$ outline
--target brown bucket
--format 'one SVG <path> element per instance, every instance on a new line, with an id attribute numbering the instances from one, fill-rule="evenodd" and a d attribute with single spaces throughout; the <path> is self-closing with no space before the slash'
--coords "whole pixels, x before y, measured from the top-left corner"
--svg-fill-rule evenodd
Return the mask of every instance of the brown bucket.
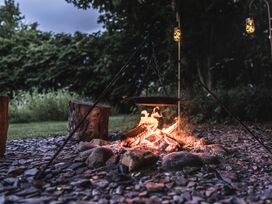
<path id="1" fill-rule="evenodd" d="M 0 157 L 3 156 L 4 156 L 6 148 L 7 137 L 8 125 L 8 115 L 9 97 L 7 96 L 0 96 Z"/>

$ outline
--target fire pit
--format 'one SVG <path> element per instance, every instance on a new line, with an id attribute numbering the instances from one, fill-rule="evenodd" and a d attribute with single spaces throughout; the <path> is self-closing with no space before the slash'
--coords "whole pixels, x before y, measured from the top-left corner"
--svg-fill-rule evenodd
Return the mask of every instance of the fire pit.
<path id="1" fill-rule="evenodd" d="M 141 115 L 139 123 L 137 124 L 135 128 L 125 133 L 123 138 L 121 142 L 117 142 L 118 147 L 123 148 L 127 150 L 133 149 L 137 149 L 148 150 L 158 155 L 163 153 L 167 153 L 176 151 L 180 150 L 183 146 L 193 142 L 196 146 L 200 144 L 199 139 L 190 135 L 187 125 L 183 119 L 179 120 L 183 122 L 182 129 L 178 129 L 178 117 L 176 112 L 178 99 L 173 97 L 133 97 L 129 100 L 133 100 L 138 106 L 141 110 Z"/>
<path id="2" fill-rule="evenodd" d="M 175 138 L 178 125 L 177 120 L 176 111 L 176 107 L 178 99 L 173 97 L 163 97 L 153 96 L 149 97 L 145 96 L 145 97 L 138 96 L 126 99 L 134 101 L 140 108 L 141 110 L 141 117 L 139 122 L 135 128 L 127 132 L 124 136 L 124 140 L 120 143 L 118 145 L 123 148 L 127 149 L 138 149 L 149 150 L 156 153 L 163 152 L 170 152 L 175 151 L 179 149 L 180 145 Z"/>
<path id="3" fill-rule="evenodd" d="M 226 153 L 225 149 L 218 145 L 207 145 L 203 138 L 199 138 L 191 133 L 189 126 L 185 119 L 181 118 L 181 129 L 178 128 L 178 122 L 176 108 L 177 98 L 157 97 L 136 97 L 132 98 L 141 110 L 140 120 L 134 128 L 124 133 L 115 133 L 122 136 L 114 141 L 95 139 L 89 142 L 80 142 L 78 146 L 78 151 L 80 156 L 90 168 L 96 168 L 105 165 L 117 165 L 126 166 L 130 172 L 143 167 L 148 167 L 156 164 L 158 160 L 161 161 L 162 167 L 166 169 L 179 169 L 185 166 L 200 166 L 207 162 L 213 161 L 219 156 L 217 155 Z"/>

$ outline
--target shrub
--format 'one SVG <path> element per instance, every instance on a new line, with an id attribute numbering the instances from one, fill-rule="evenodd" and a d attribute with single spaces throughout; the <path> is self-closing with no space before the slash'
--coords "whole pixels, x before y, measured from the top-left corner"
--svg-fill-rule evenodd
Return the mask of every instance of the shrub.
<path id="1" fill-rule="evenodd" d="M 47 91 L 42 91 L 40 94 L 36 88 L 35 90 L 31 91 L 22 91 L 18 92 L 11 97 L 9 113 L 9 118 L 11 123 L 20 122 L 48 121 L 56 121 L 67 120 L 68 116 L 68 104 L 71 99 L 80 98 L 77 94 L 69 92 L 65 90 L 59 90 L 55 91 L 51 90 Z"/>
<path id="2" fill-rule="evenodd" d="M 272 90 L 264 87 L 243 86 L 227 90 L 215 90 L 214 92 L 218 97 L 229 109 L 233 114 L 239 118 L 244 121 L 251 121 L 255 122 L 260 121 L 268 121 L 272 120 L 272 114 L 268 114 L 272 112 Z M 208 121 L 225 122 L 229 122 L 231 118 L 218 104 L 208 93 L 200 92 L 190 101 L 189 105 L 186 110 L 188 114 L 199 122 Z"/>

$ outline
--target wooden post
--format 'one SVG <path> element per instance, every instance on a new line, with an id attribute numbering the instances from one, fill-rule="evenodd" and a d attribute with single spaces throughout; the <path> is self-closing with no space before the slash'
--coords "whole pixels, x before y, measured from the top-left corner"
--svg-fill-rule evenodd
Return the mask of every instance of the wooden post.
<path id="1" fill-rule="evenodd" d="M 0 96 L 0 157 L 4 156 L 6 148 L 7 135 L 8 127 L 8 111 L 9 97 L 5 96 Z"/>
<path id="2" fill-rule="evenodd" d="M 108 125 L 110 109 L 112 109 L 108 106 L 102 105 L 97 105 L 92 111 L 82 125 L 75 134 L 74 137 L 76 140 L 85 141 L 89 141 L 93 139 L 94 138 L 107 139 L 108 131 Z M 92 103 L 75 100 L 74 101 L 70 101 L 69 106 L 68 132 L 72 132 L 75 127 L 78 123 L 84 116 L 92 106 L 93 105 Z"/>

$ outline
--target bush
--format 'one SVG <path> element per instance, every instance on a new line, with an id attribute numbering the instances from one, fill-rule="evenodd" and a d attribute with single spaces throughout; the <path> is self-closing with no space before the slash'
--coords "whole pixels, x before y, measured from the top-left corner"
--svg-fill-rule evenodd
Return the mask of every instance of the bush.
<path id="1" fill-rule="evenodd" d="M 239 118 L 244 121 L 251 121 L 255 122 L 268 121 L 272 121 L 272 115 L 270 114 L 272 111 L 272 90 L 264 87 L 244 86 L 228 90 L 215 90 L 214 92 L 219 98 L 229 109 L 233 114 Z M 201 92 L 192 99 L 188 106 L 186 112 L 199 122 L 208 121 L 225 122 L 229 122 L 231 118 L 218 104 L 209 94 Z"/>
<path id="2" fill-rule="evenodd" d="M 35 90 L 31 91 L 21 91 L 13 95 L 10 103 L 9 114 L 9 118 L 11 123 L 24 122 L 47 121 L 60 121 L 67 120 L 68 116 L 68 104 L 71 99 L 80 98 L 77 94 L 69 92 L 65 90 L 61 90 L 55 91 L 51 90 L 47 91 L 42 91 L 40 94 L 36 88 Z"/>

